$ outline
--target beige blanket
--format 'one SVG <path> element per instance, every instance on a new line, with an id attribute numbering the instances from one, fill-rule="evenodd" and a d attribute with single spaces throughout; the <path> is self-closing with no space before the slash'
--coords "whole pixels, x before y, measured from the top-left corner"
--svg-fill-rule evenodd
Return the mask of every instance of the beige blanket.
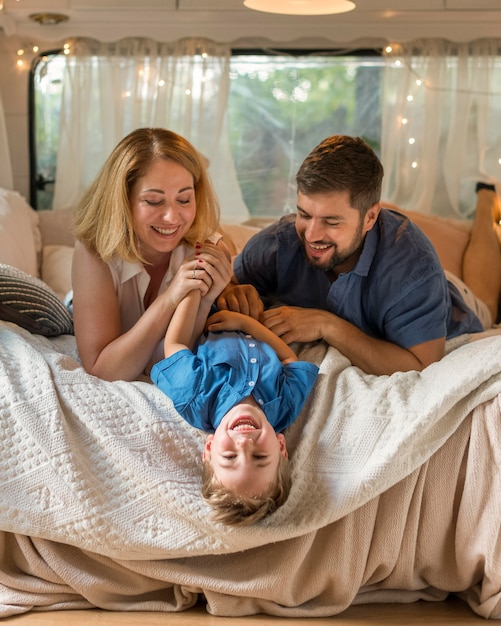
<path id="1" fill-rule="evenodd" d="M 501 616 L 500 477 L 501 336 L 486 337 L 460 346 L 421 373 L 399 373 L 387 378 L 364 375 L 336 351 L 319 345 L 305 347 L 302 355 L 319 363 L 322 372 L 304 412 L 287 433 L 295 482 L 288 501 L 277 513 L 254 527 L 238 529 L 213 525 L 199 494 L 202 434 L 186 425 L 163 394 L 148 383 L 106 383 L 84 373 L 76 358 L 73 338 L 48 339 L 32 336 L 12 325 L 0 324 L 0 408 L 3 432 L 0 459 L 0 616 L 37 609 L 95 606 L 112 609 L 181 610 L 194 604 L 202 592 L 214 614 L 243 615 L 259 612 L 281 615 L 333 615 L 353 602 L 442 598 L 449 592 L 462 592 L 475 610 L 486 617 Z"/>

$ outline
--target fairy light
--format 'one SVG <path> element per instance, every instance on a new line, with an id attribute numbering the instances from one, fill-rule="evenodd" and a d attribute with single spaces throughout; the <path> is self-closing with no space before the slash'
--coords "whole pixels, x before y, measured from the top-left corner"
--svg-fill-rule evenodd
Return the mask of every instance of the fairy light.
<path id="1" fill-rule="evenodd" d="M 24 68 L 25 64 L 23 57 L 24 57 L 25 53 L 25 52 L 24 48 L 19 48 L 16 53 L 18 58 L 17 57 L 16 64 L 19 69 L 20 69 Z"/>
<path id="2" fill-rule="evenodd" d="M 38 54 L 39 50 L 39 46 L 37 44 L 29 43 L 25 43 L 22 47 L 18 48 L 16 52 L 16 59 L 15 63 L 18 69 L 24 69 L 29 68 L 32 59 L 29 54 L 34 55 Z"/>
<path id="3" fill-rule="evenodd" d="M 406 116 L 398 116 L 401 126 L 406 128 L 409 132 L 414 132 L 415 135 L 407 138 L 408 146 L 415 146 L 413 153 L 419 146 L 416 137 L 419 132 L 419 128 L 412 128 L 413 114 L 413 107 L 419 105 L 424 106 L 421 98 L 416 90 L 418 90 L 424 87 L 427 91 L 444 91 L 443 87 L 431 84 L 417 74 L 419 70 L 403 57 L 403 50 L 400 44 L 390 43 L 383 48 L 383 54 L 389 57 L 391 62 L 388 66 L 400 69 L 405 69 L 409 75 L 411 89 L 406 97 L 406 101 L 409 105 L 406 112 Z M 419 160 L 414 158 L 415 154 L 409 158 L 410 166 L 414 171 L 420 168 Z M 499 96 L 499 92 L 495 91 L 488 91 L 485 95 L 494 95 Z M 501 167 L 501 156 L 497 161 Z M 475 92 L 483 96 L 485 92 Z"/>
<path id="4" fill-rule="evenodd" d="M 392 58 L 392 67 L 405 69 L 406 66 L 401 58 L 397 58 L 397 56 L 401 51 L 401 46 L 397 44 L 388 44 L 384 49 L 384 54 Z M 401 126 L 411 130 L 412 114 L 411 116 L 412 111 L 408 110 L 410 114 L 399 117 Z M 417 171 L 419 164 L 418 160 L 413 157 L 416 155 L 410 157 L 410 168 Z M 414 104 L 415 97 L 411 90 L 406 96 L 406 100 L 409 105 Z M 417 145 L 415 136 L 411 136 L 407 138 L 408 146 L 413 146 Z M 421 78 L 417 77 L 414 82 L 415 88 L 418 89 L 423 86 L 423 82 Z"/>

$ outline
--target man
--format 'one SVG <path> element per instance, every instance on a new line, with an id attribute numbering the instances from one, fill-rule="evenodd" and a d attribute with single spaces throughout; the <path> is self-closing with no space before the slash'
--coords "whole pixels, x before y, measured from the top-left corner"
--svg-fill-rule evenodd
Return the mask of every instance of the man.
<path id="1" fill-rule="evenodd" d="M 420 370 L 443 357 L 446 339 L 465 333 L 483 331 L 483 323 L 465 302 L 456 286 L 448 281 L 432 244 L 420 229 L 401 214 L 381 207 L 380 199 L 383 168 L 376 154 L 362 139 L 339 135 L 327 138 L 308 155 L 297 173 L 297 214 L 285 217 L 254 236 L 235 260 L 233 282 L 218 299 L 218 306 L 247 313 L 257 317 L 287 343 L 323 340 L 348 357 L 352 363 L 368 373 L 389 374 L 397 371 Z M 490 326 L 492 321 L 485 302 L 474 301 L 474 305 L 480 316 L 485 316 L 485 326 Z M 501 274 L 501 256 L 497 240 L 494 235 L 498 260 L 496 304 Z"/>

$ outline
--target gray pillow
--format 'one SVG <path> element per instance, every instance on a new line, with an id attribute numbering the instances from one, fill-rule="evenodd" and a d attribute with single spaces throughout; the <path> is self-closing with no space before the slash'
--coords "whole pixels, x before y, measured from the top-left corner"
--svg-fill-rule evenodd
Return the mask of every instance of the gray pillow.
<path id="1" fill-rule="evenodd" d="M 0 263 L 0 320 L 12 322 L 33 333 L 43 335 L 47 337 L 56 336 L 64 334 L 73 334 L 73 323 L 72 318 L 68 310 L 52 289 L 43 281 L 12 266 Z"/>

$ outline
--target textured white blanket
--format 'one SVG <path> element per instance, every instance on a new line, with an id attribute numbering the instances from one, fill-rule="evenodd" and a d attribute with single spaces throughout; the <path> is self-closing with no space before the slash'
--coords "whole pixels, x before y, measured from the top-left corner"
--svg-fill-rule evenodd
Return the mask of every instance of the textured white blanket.
<path id="1" fill-rule="evenodd" d="M 305 347 L 302 355 L 320 364 L 320 377 L 306 407 L 287 435 L 293 469 L 293 487 L 287 503 L 273 515 L 254 527 L 238 529 L 215 525 L 208 519 L 208 509 L 199 496 L 201 454 L 204 435 L 185 424 L 173 409 L 168 398 L 148 382 L 104 382 L 85 373 L 75 358 L 74 340 L 70 336 L 52 340 L 32 335 L 4 322 L 0 326 L 0 409 L 2 432 L 0 455 L 0 530 L 62 543 L 117 559 L 147 560 L 233 553 L 297 537 L 323 527 L 357 509 L 420 467 L 453 433 L 473 408 L 501 393 L 501 336 L 497 335 L 464 344 L 424 371 L 377 377 L 363 374 L 335 350 L 319 345 Z"/>

